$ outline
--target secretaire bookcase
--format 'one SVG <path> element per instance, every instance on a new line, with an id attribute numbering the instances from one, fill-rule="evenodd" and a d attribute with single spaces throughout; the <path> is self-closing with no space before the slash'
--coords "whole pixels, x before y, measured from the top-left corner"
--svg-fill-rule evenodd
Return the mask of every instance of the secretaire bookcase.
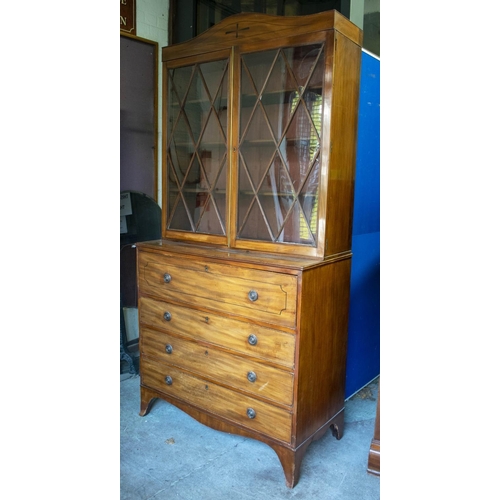
<path id="1" fill-rule="evenodd" d="M 282 17 L 251 13 L 231 16 L 192 40 L 163 48 L 162 239 L 138 244 L 137 261 L 140 333 L 141 416 L 147 413 L 156 397 L 167 401 L 213 429 L 258 439 L 272 447 L 281 461 L 288 488 L 297 483 L 301 462 L 308 445 L 331 428 L 339 440 L 343 432 L 345 379 L 358 99 L 362 32 L 336 10 L 300 17 Z M 242 464 L 242 469 L 251 474 L 250 464 Z"/>

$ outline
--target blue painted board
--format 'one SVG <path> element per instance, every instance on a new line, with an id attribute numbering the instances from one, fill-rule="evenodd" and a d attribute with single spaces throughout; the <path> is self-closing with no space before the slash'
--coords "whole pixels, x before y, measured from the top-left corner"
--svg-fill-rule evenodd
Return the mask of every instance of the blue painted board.
<path id="1" fill-rule="evenodd" d="M 364 51 L 362 52 L 356 171 L 354 203 L 353 235 L 352 248 L 351 289 L 345 395 L 347 399 L 380 374 L 380 59 Z"/>

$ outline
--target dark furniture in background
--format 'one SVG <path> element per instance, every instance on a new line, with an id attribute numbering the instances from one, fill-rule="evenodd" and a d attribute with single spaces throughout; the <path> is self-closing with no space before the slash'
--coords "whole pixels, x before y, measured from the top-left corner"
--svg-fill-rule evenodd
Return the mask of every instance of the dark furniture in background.
<path id="1" fill-rule="evenodd" d="M 125 220 L 126 232 L 120 233 L 120 328 L 121 332 L 120 347 L 120 359 L 128 362 L 130 373 L 138 374 L 138 358 L 133 356 L 132 352 L 138 343 L 138 339 L 128 340 L 127 335 L 123 307 L 137 308 L 136 252 L 135 243 L 159 238 L 161 234 L 161 208 L 151 197 L 143 193 L 131 191 L 123 191 L 120 196 L 129 198 L 132 213 L 124 216 Z"/>
<path id="2" fill-rule="evenodd" d="M 369 452 L 368 463 L 368 467 L 367 469 L 368 473 L 378 476 L 380 476 L 380 385 L 379 389 L 377 401 L 377 410 L 374 431 L 374 435 L 371 444 Z"/>

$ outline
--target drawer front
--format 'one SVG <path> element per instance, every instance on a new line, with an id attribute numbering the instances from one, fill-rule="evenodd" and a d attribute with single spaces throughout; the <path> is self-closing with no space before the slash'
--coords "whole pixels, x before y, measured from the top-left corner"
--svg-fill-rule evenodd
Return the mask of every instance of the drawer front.
<path id="1" fill-rule="evenodd" d="M 264 433 L 272 437 L 288 443 L 291 443 L 291 429 L 292 415 L 287 411 L 282 409 L 209 382 L 167 364 L 154 362 L 144 357 L 141 361 L 141 383 L 146 386 L 177 398 L 199 408 L 221 416 L 252 430 Z M 166 382 L 166 377 L 170 377 L 170 385 Z"/>
<path id="2" fill-rule="evenodd" d="M 213 347 L 203 346 L 198 343 L 182 339 L 172 335 L 143 327 L 141 331 L 141 356 L 146 355 L 197 373 L 203 377 L 209 378 L 229 386 L 287 405 L 291 405 L 293 396 L 293 375 L 288 372 L 254 361 L 225 352 Z"/>
<path id="3" fill-rule="evenodd" d="M 164 300 L 174 300 L 252 318 L 258 317 L 260 320 L 290 327 L 296 327 L 297 276 L 239 267 L 231 264 L 221 264 L 159 255 L 139 250 L 138 280 L 141 293 L 155 295 Z"/>
<path id="4" fill-rule="evenodd" d="M 175 304 L 159 301 L 145 297 L 139 299 L 139 316 L 141 325 L 147 325 L 194 339 L 210 343 L 265 360 L 273 361 L 289 368 L 294 368 L 295 336 L 279 331 L 224 317 Z"/>

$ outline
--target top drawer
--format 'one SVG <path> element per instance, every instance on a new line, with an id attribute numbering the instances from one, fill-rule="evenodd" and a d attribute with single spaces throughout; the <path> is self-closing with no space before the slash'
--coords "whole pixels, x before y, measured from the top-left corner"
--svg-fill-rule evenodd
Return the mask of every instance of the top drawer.
<path id="1" fill-rule="evenodd" d="M 207 261 L 161 255 L 144 251 L 139 249 L 138 260 L 138 281 L 140 293 L 155 295 L 164 300 L 175 300 L 232 314 L 236 314 L 294 328 L 296 322 L 297 276 L 240 267 L 236 264 L 221 264 Z"/>

